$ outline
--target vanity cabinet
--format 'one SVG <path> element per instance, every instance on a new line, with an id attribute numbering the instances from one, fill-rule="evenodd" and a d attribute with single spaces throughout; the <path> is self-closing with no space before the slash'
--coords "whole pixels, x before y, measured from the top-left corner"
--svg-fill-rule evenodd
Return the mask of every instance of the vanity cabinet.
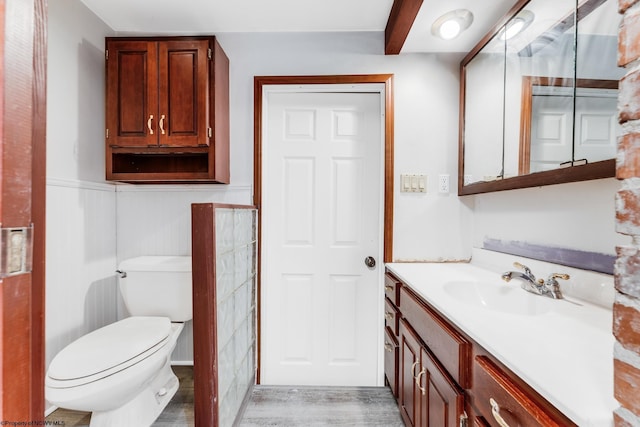
<path id="1" fill-rule="evenodd" d="M 385 324 L 384 354 L 385 378 L 395 398 L 398 399 L 399 367 L 399 323 L 400 317 L 399 306 L 401 282 L 390 275 L 385 275 L 385 314 L 384 312 Z"/>
<path id="2" fill-rule="evenodd" d="M 108 180 L 135 182 L 205 182 L 229 183 L 229 61 L 215 37 L 106 38 L 106 172 Z"/>
<path id="3" fill-rule="evenodd" d="M 444 316 L 430 305 L 407 284 L 402 282 L 387 271 L 385 285 L 395 284 L 390 292 L 399 289 L 395 317 L 399 323 L 398 348 L 398 364 L 396 374 L 398 392 L 397 397 L 402 419 L 408 427 L 475 426 L 481 427 L 528 426 L 575 426 L 575 424 L 481 346 L 457 328 Z M 385 357 L 385 372 L 390 383 L 392 377 Z M 385 318 L 385 335 L 389 341 L 390 326 Z M 385 310 L 389 309 L 391 302 L 387 293 Z"/>
<path id="4" fill-rule="evenodd" d="M 501 368 L 487 355 L 476 355 L 474 359 L 473 378 L 474 385 L 471 391 L 473 405 L 483 418 L 490 421 L 489 425 L 496 426 L 535 426 L 539 425 L 548 426 L 566 426 L 575 425 L 547 403 L 530 395 L 525 388 L 516 383 L 514 376 Z"/>
<path id="5" fill-rule="evenodd" d="M 400 319 L 400 397 L 399 402 L 402 418 L 407 426 L 427 426 L 450 427 L 457 426 L 464 411 L 464 392 L 450 377 L 439 362 L 421 340 L 405 319 Z"/>

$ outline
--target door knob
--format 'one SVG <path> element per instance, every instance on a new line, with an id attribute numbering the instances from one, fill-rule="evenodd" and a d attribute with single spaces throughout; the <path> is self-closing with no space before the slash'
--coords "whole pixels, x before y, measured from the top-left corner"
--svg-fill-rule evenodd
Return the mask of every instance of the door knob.
<path id="1" fill-rule="evenodd" d="M 370 268 L 374 268 L 376 264 L 375 258 L 371 256 L 367 256 L 364 261 L 365 265 Z"/>

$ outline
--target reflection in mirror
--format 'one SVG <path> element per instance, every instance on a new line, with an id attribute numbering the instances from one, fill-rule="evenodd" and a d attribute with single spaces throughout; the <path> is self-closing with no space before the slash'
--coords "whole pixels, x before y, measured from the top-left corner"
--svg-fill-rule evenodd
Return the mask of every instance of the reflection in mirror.
<path id="1" fill-rule="evenodd" d="M 489 42 L 474 49 L 462 63 L 464 103 L 461 125 L 461 148 L 460 195 L 613 176 L 616 136 L 618 129 L 616 118 L 617 82 L 623 73 L 617 66 L 617 29 L 620 23 L 616 0 L 531 0 L 517 3 L 504 27 L 496 27 L 493 38 L 485 37 Z M 499 149 L 496 139 L 501 128 L 503 145 Z M 505 81 L 503 88 L 495 88 L 501 78 Z M 503 107 L 503 116 L 496 118 L 499 107 Z M 504 49 L 504 58 L 499 55 L 500 48 Z M 463 188 L 470 185 L 468 192 Z"/>
<path id="2" fill-rule="evenodd" d="M 621 131 L 617 116 L 617 83 L 624 74 L 624 70 L 617 66 L 618 41 L 617 36 L 622 17 L 618 13 L 618 2 L 614 0 L 600 1 L 592 3 L 594 8 L 579 21 L 577 27 L 577 39 L 576 75 L 577 81 L 596 82 L 600 84 L 582 85 L 591 89 L 577 89 L 576 100 L 574 151 L 574 161 L 585 159 L 589 163 L 614 158 L 616 154 L 616 140 Z"/>
<path id="3" fill-rule="evenodd" d="M 520 155 L 519 174 L 526 174 L 576 165 L 586 164 L 613 158 L 616 151 L 616 136 L 619 126 L 617 122 L 617 94 L 618 80 L 577 79 L 575 89 L 572 80 L 561 80 L 542 77 L 523 76 L 522 82 L 523 92 L 522 107 L 523 123 L 520 144 Z M 573 144 L 566 144 L 562 141 L 573 139 Z"/>
<path id="4" fill-rule="evenodd" d="M 502 176 L 504 129 L 503 125 L 504 109 L 505 42 L 496 35 L 483 49 L 466 68 L 465 124 L 464 131 L 466 145 L 464 154 L 465 178 L 466 183 L 482 180 L 490 181 Z"/>
<path id="5" fill-rule="evenodd" d="M 576 5 L 575 0 L 531 0 L 526 7 L 512 19 L 516 19 L 525 12 L 534 17 L 530 26 L 507 41 L 507 50 L 506 59 L 507 67 L 505 91 L 506 107 L 505 128 L 505 177 L 511 177 L 531 172 L 556 168 L 563 162 L 571 159 L 573 136 L 573 129 L 571 125 L 573 109 L 573 88 L 575 61 L 574 48 L 575 44 L 573 18 L 573 13 Z M 547 97 L 535 96 L 536 100 L 543 100 L 534 104 L 543 108 L 547 115 L 541 116 L 532 111 L 522 107 L 525 99 L 532 95 L 523 89 L 523 76 L 542 76 L 553 84 L 568 89 L 566 96 L 554 96 L 550 106 Z M 536 170 L 527 170 L 522 164 L 529 155 L 529 146 L 522 146 L 521 135 L 527 132 L 529 125 L 536 133 L 536 138 L 531 137 L 530 156 L 543 168 Z"/>

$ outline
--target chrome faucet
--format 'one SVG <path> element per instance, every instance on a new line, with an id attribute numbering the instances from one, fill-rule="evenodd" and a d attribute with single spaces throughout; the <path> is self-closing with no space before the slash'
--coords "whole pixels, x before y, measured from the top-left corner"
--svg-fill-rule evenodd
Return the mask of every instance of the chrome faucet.
<path id="1" fill-rule="evenodd" d="M 501 278 L 507 282 L 514 278 L 522 279 L 521 288 L 537 295 L 546 296 L 555 299 L 562 299 L 563 297 L 558 281 L 556 279 L 568 280 L 571 277 L 567 274 L 552 273 L 546 281 L 542 279 L 537 280 L 529 268 L 515 261 L 514 267 L 519 268 L 525 272 L 513 271 L 509 271 L 502 274 Z"/>

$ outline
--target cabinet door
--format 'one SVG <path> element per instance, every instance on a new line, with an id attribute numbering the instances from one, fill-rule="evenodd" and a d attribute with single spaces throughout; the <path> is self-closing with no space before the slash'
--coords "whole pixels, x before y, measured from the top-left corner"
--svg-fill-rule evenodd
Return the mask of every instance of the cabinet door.
<path id="1" fill-rule="evenodd" d="M 420 408 L 419 400 L 421 396 L 416 379 L 420 363 L 420 345 L 415 334 L 402 318 L 400 321 L 400 334 L 399 401 L 401 415 L 406 425 L 411 427 L 419 425 L 420 416 L 419 412 Z"/>
<path id="2" fill-rule="evenodd" d="M 107 76 L 106 101 L 106 115 L 107 143 L 113 147 L 143 147 L 157 145 L 157 130 L 158 118 L 157 107 L 158 103 L 157 90 L 157 48 L 155 42 L 139 41 L 109 41 L 107 45 L 108 55 L 106 71 Z"/>
<path id="3" fill-rule="evenodd" d="M 464 392 L 449 376 L 432 354 L 423 347 L 421 349 L 421 367 L 418 378 L 418 383 L 421 396 L 420 402 L 421 426 L 438 427 L 453 427 L 457 426 L 460 417 L 464 410 Z"/>
<path id="4" fill-rule="evenodd" d="M 159 146 L 186 147 L 208 146 L 209 142 L 208 131 L 210 125 L 208 120 L 209 114 L 208 106 L 209 88 L 209 44 L 208 40 L 178 40 L 159 42 Z"/>
<path id="5" fill-rule="evenodd" d="M 384 364 L 384 372 L 394 397 L 398 397 L 398 354 L 399 352 L 396 337 L 391 328 L 385 327 L 385 334 L 384 345 L 385 349 Z"/>

